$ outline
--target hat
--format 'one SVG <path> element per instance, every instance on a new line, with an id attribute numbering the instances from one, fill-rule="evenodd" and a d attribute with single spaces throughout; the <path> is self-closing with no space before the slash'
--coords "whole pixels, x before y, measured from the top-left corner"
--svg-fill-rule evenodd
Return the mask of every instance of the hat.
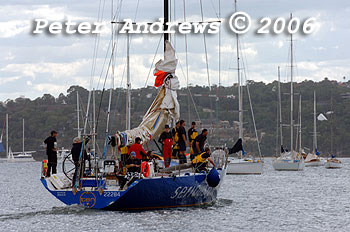
<path id="1" fill-rule="evenodd" d="M 135 158 L 136 158 L 136 154 L 133 150 L 130 154 L 132 156 Z"/>
<path id="2" fill-rule="evenodd" d="M 53 130 L 52 132 L 51 130 L 51 135 L 56 134 L 57 134 L 57 131 Z"/>
<path id="3" fill-rule="evenodd" d="M 169 126 L 169 125 L 165 125 L 165 129 L 171 128 Z"/>
<path id="4" fill-rule="evenodd" d="M 80 137 L 76 137 L 73 139 L 73 143 L 77 143 L 81 141 Z"/>

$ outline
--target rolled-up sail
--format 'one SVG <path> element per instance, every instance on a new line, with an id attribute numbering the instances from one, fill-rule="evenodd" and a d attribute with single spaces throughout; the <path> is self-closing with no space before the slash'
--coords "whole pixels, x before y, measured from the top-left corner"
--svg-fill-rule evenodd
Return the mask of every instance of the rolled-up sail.
<path id="1" fill-rule="evenodd" d="M 158 80 L 158 84 L 161 83 L 161 88 L 158 94 L 144 116 L 142 121 L 138 127 L 131 130 L 127 130 L 123 132 L 117 132 L 117 141 L 118 145 L 126 146 L 134 143 L 136 137 L 140 137 L 144 143 L 154 138 L 158 137 L 164 129 L 165 125 L 170 123 L 171 118 L 175 121 L 179 120 L 180 113 L 176 90 L 179 89 L 179 83 L 178 79 L 175 75 L 177 60 L 175 57 L 175 51 L 171 45 L 167 40 L 164 56 L 164 60 L 159 60 L 155 66 L 154 74 L 165 73 L 163 80 Z"/>

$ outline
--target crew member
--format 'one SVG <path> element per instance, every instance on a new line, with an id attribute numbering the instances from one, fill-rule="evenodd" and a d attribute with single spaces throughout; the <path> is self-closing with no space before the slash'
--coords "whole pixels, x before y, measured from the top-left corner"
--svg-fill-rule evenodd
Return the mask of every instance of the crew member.
<path id="1" fill-rule="evenodd" d="M 82 148 L 83 144 L 80 138 L 78 137 L 77 137 L 73 139 L 73 143 L 72 147 L 71 152 L 75 167 L 75 172 L 73 178 L 73 184 L 74 184 L 78 171 L 79 165 L 79 161 Z M 87 153 L 85 149 L 84 148 L 83 154 L 83 158 L 82 163 L 84 164 L 86 159 L 87 160 L 89 161 L 89 170 L 91 169 L 90 158 Z M 89 138 L 86 138 L 84 146 L 85 144 L 85 147 L 89 140 Z"/>
<path id="2" fill-rule="evenodd" d="M 195 139 L 192 144 L 192 148 L 194 152 L 195 157 L 196 156 L 201 153 L 204 152 L 204 145 L 207 138 L 208 132 L 208 130 L 207 129 L 203 129 L 201 133 Z"/>
<path id="3" fill-rule="evenodd" d="M 141 144 L 141 140 L 142 141 L 140 137 L 138 137 L 135 139 L 135 143 L 132 145 L 131 146 L 128 152 L 129 156 L 131 153 L 131 152 L 135 152 L 136 154 L 136 158 L 140 160 L 142 160 L 143 156 L 147 155 L 146 154 L 146 151 L 144 149 Z"/>
<path id="4" fill-rule="evenodd" d="M 207 171 L 206 166 L 207 168 L 208 162 L 208 161 L 215 167 L 216 167 L 215 163 L 213 161 L 210 157 L 211 153 L 209 148 L 205 148 L 205 151 L 202 153 L 196 156 L 192 161 L 192 165 L 195 169 L 196 172 Z"/>
<path id="5" fill-rule="evenodd" d="M 146 155 L 143 159 L 143 161 L 147 161 L 148 162 L 153 160 L 154 159 L 155 159 L 154 155 L 152 151 L 148 151 Z"/>
<path id="6" fill-rule="evenodd" d="M 179 147 L 179 164 L 183 164 L 188 162 L 187 161 L 185 154 L 186 149 L 187 145 L 186 131 L 185 126 L 185 122 L 184 120 L 180 120 L 180 126 L 178 130 L 179 142 L 178 141 Z"/>
<path id="7" fill-rule="evenodd" d="M 191 162 L 195 157 L 195 156 L 192 146 L 192 144 L 195 139 L 198 135 L 198 133 L 196 129 L 196 123 L 194 122 L 192 122 L 192 126 L 191 127 L 188 131 L 188 135 L 190 150 L 190 154 Z"/>
<path id="8" fill-rule="evenodd" d="M 137 156 L 136 152 L 133 151 L 131 152 L 130 153 L 129 159 L 126 162 L 126 167 L 128 172 L 140 172 L 141 162 L 141 160 L 137 158 Z"/>
<path id="9" fill-rule="evenodd" d="M 165 125 L 164 133 L 163 131 L 158 141 L 163 144 L 163 152 L 164 164 L 165 168 L 169 167 L 170 166 L 172 151 L 172 147 L 173 143 L 172 134 L 170 131 L 170 127 L 167 125 Z"/>
<path id="10" fill-rule="evenodd" d="M 178 122 L 180 121 L 176 122 L 176 126 L 172 129 L 173 143 L 173 148 L 172 157 L 176 159 L 177 158 L 178 158 L 179 151 L 179 147 L 178 143 L 179 141 L 178 130 L 180 126 L 180 122 Z"/>
<path id="11" fill-rule="evenodd" d="M 45 139 L 44 143 L 46 146 L 46 151 L 48 158 L 48 162 L 47 177 L 50 177 L 51 170 L 52 168 L 52 174 L 56 174 L 57 172 L 57 138 L 56 140 L 57 132 L 55 131 L 51 131 L 51 136 Z"/>

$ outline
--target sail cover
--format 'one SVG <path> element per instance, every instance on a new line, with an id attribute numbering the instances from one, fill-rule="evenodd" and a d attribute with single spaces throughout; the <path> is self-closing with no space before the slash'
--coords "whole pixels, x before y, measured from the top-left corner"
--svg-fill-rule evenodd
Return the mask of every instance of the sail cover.
<path id="1" fill-rule="evenodd" d="M 166 41 L 166 47 L 164 55 L 164 60 L 159 60 L 155 65 L 154 74 L 159 73 L 166 73 L 163 80 L 161 80 L 161 87 L 158 94 L 144 116 L 142 121 L 138 127 L 131 130 L 127 130 L 123 132 L 117 132 L 116 136 L 118 145 L 126 146 L 132 144 L 135 140 L 136 137 L 140 137 L 144 143 L 159 136 L 164 129 L 165 125 L 170 123 L 171 118 L 175 121 L 179 120 L 180 114 L 179 103 L 178 103 L 176 90 L 180 88 L 178 79 L 175 75 L 177 60 L 175 57 L 175 51 L 171 45 L 170 42 Z"/>

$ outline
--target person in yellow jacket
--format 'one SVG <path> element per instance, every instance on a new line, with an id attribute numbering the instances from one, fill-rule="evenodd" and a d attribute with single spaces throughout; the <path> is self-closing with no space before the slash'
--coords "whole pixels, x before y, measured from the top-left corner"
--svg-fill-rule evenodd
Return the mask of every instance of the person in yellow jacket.
<path id="1" fill-rule="evenodd" d="M 176 159 L 177 157 L 178 159 L 179 147 L 178 143 L 179 141 L 178 130 L 180 126 L 180 122 L 178 122 L 180 121 L 176 122 L 176 126 L 172 129 L 173 143 L 172 158 Z"/>
<path id="2" fill-rule="evenodd" d="M 207 171 L 206 166 L 207 168 L 208 162 L 209 161 L 215 168 L 216 166 L 214 162 L 210 157 L 211 153 L 209 148 L 205 148 L 205 151 L 202 153 L 196 156 L 192 161 L 192 165 L 195 169 L 196 172 Z"/>
<path id="3" fill-rule="evenodd" d="M 198 135 L 198 133 L 196 129 L 196 123 L 194 122 L 192 122 L 192 126 L 191 127 L 188 131 L 188 135 L 190 150 L 190 157 L 192 161 L 195 157 L 195 153 L 192 147 L 192 144 L 194 140 L 195 140 Z"/>

